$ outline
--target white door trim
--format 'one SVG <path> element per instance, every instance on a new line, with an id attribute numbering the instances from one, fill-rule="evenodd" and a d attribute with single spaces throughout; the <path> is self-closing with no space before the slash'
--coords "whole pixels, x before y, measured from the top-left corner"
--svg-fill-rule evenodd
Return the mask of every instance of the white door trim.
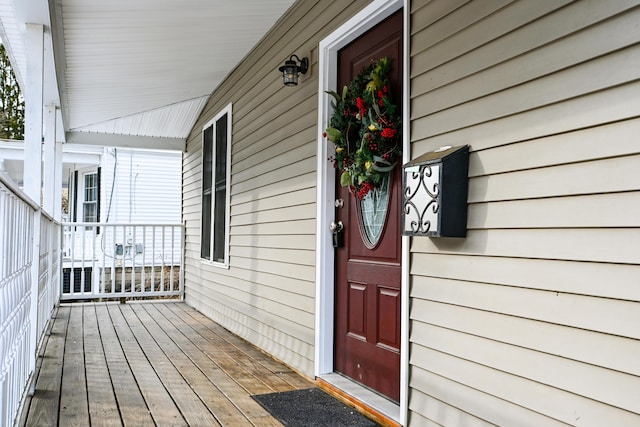
<path id="1" fill-rule="evenodd" d="M 335 171 L 328 160 L 331 145 L 322 135 L 331 114 L 330 100 L 326 90 L 336 90 L 337 78 L 337 55 L 339 50 L 404 6 L 404 33 L 403 122 L 403 161 L 409 158 L 408 128 L 409 107 L 408 74 L 409 70 L 407 33 L 408 25 L 408 0 L 375 0 L 319 43 L 319 84 L 317 152 L 317 224 L 316 263 L 315 376 L 320 377 L 334 372 L 334 298 L 335 294 L 334 271 L 334 252 L 329 225 L 334 219 L 335 187 Z M 408 405 L 408 312 L 409 292 L 408 239 L 403 237 L 402 248 L 402 284 L 403 294 L 401 306 L 401 349 L 399 422 L 405 425 Z"/>

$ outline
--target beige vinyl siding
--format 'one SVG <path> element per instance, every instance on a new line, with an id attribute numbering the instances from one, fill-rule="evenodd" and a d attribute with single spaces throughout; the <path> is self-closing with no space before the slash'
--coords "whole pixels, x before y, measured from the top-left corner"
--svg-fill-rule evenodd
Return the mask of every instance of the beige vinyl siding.
<path id="1" fill-rule="evenodd" d="M 320 40 L 366 5 L 368 1 L 298 1 L 213 93 L 188 140 L 183 166 L 183 217 L 186 222 L 186 302 L 304 374 L 313 376 L 315 309 L 316 185 L 318 57 L 317 47 Z M 232 107 L 230 269 L 221 269 L 200 260 L 201 136 L 202 126 L 231 101 Z M 278 69 L 292 53 L 309 57 L 311 65 L 308 75 L 302 75 L 298 87 L 284 87 Z"/>
<path id="2" fill-rule="evenodd" d="M 445 145 L 470 144 L 468 234 L 466 239 L 411 239 L 409 425 L 605 425 L 628 426 L 640 424 L 640 231 L 640 26 L 640 1 L 476 1 L 418 0 L 410 2 L 411 157 Z"/>

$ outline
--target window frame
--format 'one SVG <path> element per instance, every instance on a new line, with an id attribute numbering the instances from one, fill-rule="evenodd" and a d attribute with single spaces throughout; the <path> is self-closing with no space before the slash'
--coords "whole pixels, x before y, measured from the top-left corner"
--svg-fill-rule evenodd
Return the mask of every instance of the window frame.
<path id="1" fill-rule="evenodd" d="M 99 187 L 99 175 L 97 171 L 93 171 L 89 172 L 82 173 L 82 221 L 87 223 L 92 222 L 99 222 L 99 199 L 100 194 Z M 87 209 L 88 205 L 93 205 L 95 210 L 95 220 L 88 220 L 87 217 L 88 210 Z M 95 199 L 91 200 L 88 200 L 87 197 L 89 189 L 93 189 L 93 194 L 95 194 Z M 87 178 L 92 177 L 93 182 L 94 186 L 87 186 Z"/>
<path id="2" fill-rule="evenodd" d="M 209 121 L 202 127 L 201 136 L 201 145 L 202 155 L 201 159 L 202 171 L 200 176 L 201 192 L 200 257 L 202 262 L 215 266 L 223 268 L 229 268 L 229 253 L 230 209 L 231 158 L 232 132 L 232 104 L 230 103 L 221 110 Z M 216 130 L 217 122 L 225 116 L 227 114 L 226 123 L 225 187 L 225 209 L 223 229 L 224 229 L 224 252 L 222 261 L 214 259 L 214 247 L 216 240 L 216 218 L 215 214 L 216 210 L 216 160 L 217 134 Z M 203 232 L 205 224 L 205 191 L 207 191 L 204 186 L 206 169 L 204 164 L 205 158 L 205 132 L 211 127 L 211 136 L 212 140 L 211 147 L 211 187 L 209 190 L 210 214 L 208 227 L 210 231 L 209 240 L 209 250 L 208 257 L 203 256 Z"/>

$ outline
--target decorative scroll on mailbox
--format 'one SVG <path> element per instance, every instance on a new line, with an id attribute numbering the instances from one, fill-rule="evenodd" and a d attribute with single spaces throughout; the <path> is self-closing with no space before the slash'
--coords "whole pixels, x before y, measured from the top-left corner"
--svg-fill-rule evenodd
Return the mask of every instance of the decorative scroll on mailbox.
<path id="1" fill-rule="evenodd" d="M 466 237 L 467 225 L 468 165 L 469 145 L 454 147 L 446 146 L 425 154 L 403 165 L 403 215 L 402 234 L 408 236 L 451 237 Z"/>

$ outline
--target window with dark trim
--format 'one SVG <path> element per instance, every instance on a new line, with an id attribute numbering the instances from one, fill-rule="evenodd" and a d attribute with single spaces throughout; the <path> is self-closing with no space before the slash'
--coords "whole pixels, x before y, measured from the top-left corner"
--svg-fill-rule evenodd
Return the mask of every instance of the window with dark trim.
<path id="1" fill-rule="evenodd" d="M 223 265 L 228 267 L 228 248 L 230 166 L 231 129 L 231 104 L 217 115 L 203 128 L 202 139 L 202 182 L 201 237 L 201 258 Z"/>
<path id="2" fill-rule="evenodd" d="M 99 186 L 98 173 L 88 173 L 84 175 L 84 186 L 83 209 L 83 222 L 98 222 L 99 218 L 99 207 L 98 203 L 99 199 Z"/>

